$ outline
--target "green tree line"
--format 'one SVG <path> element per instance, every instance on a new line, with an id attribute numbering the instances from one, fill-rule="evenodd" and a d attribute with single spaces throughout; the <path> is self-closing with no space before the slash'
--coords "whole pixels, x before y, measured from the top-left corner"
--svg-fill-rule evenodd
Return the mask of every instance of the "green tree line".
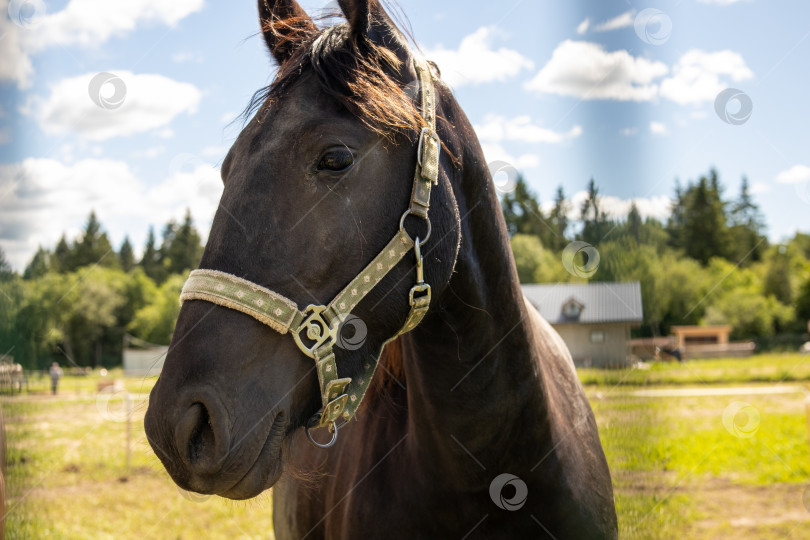
<path id="1" fill-rule="evenodd" d="M 599 267 L 588 279 L 595 282 L 640 281 L 645 321 L 634 333 L 639 336 L 667 335 L 673 325 L 704 324 L 731 324 L 734 339 L 755 339 L 764 344 L 773 343 L 780 335 L 793 334 L 798 342 L 805 338 L 810 312 L 810 234 L 798 232 L 784 243 L 770 245 L 765 234 L 765 221 L 750 191 L 748 180 L 743 178 L 737 199 L 727 199 L 717 171 L 713 170 L 685 186 L 677 183 L 667 219 L 643 218 L 634 202 L 624 218 L 613 218 L 605 211 L 596 181 L 590 180 L 584 202 L 576 210 L 559 187 L 554 202 L 545 209 L 522 177 L 518 179 L 514 190 L 502 197 L 502 205 L 520 278 L 523 283 L 584 282 L 589 280 L 570 274 L 562 264 L 562 250 L 574 240 L 586 242 L 596 248 L 600 256 Z M 578 255 L 577 265 L 584 265 L 583 255 Z"/>
<path id="2" fill-rule="evenodd" d="M 114 249 L 95 213 L 91 212 L 79 237 L 70 241 L 64 234 L 52 251 L 40 247 L 20 276 L 13 272 L 0 249 L 0 351 L 30 369 L 42 369 L 55 359 L 64 365 L 87 366 L 120 365 L 125 335 L 130 334 L 154 344 L 169 344 L 179 310 L 178 297 L 188 271 L 198 265 L 203 249 L 198 231 L 194 228 L 191 214 L 188 210 L 182 223 L 170 221 L 164 226 L 159 246 L 151 227 L 141 259 L 137 261 L 130 239 L 126 237 L 118 249 Z"/>

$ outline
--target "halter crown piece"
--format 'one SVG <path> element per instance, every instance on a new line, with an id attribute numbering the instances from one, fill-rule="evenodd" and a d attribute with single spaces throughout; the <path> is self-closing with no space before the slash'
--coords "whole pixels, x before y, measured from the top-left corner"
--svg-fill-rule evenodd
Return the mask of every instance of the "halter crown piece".
<path id="1" fill-rule="evenodd" d="M 273 291 L 228 273 L 207 269 L 193 270 L 180 293 L 180 303 L 189 300 L 203 300 L 248 314 L 281 334 L 290 333 L 301 351 L 315 360 L 323 406 L 309 421 L 306 430 L 311 443 L 321 447 L 331 447 L 337 439 L 337 420 L 341 417 L 348 421 L 356 412 L 367 390 L 379 360 L 379 356 L 364 365 L 357 378 L 339 378 L 333 348 L 336 343 L 340 326 L 360 301 L 413 248 L 416 259 L 416 283 L 409 292 L 410 311 L 402 328 L 392 339 L 413 329 L 421 322 L 430 307 L 431 287 L 424 282 L 421 248 L 432 233 L 428 216 L 431 186 L 438 183 L 440 140 L 436 131 L 436 100 L 431 68 L 423 60 L 413 60 L 421 93 L 420 112 L 427 126 L 420 132 L 416 166 L 410 203 L 400 219 L 399 231 L 378 255 L 327 305 L 309 305 L 301 312 L 296 303 Z M 413 240 L 405 229 L 405 219 L 411 214 L 425 220 L 427 227 L 426 238 Z M 332 434 L 332 440 L 324 446 L 313 439 L 309 430 L 327 426 Z"/>

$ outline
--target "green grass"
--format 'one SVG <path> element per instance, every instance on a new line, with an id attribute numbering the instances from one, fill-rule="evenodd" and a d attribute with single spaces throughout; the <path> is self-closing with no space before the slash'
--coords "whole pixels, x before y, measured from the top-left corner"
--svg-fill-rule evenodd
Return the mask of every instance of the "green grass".
<path id="1" fill-rule="evenodd" d="M 589 388 L 588 392 L 600 429 L 600 434 L 613 477 L 622 538 L 718 538 L 730 533 L 739 538 L 771 538 L 769 531 L 794 530 L 793 536 L 775 534 L 772 538 L 806 538 L 810 533 L 810 509 L 804 507 L 802 495 L 810 480 L 810 456 L 803 394 L 678 397 L 635 397 L 632 390 L 614 386 Z M 723 424 L 724 411 L 735 401 L 748 402 L 759 414 L 759 425 L 753 437 L 742 439 L 729 432 Z M 769 511 L 763 510 L 766 501 L 783 497 L 782 504 Z M 745 424 L 747 419 L 738 417 L 738 422 Z"/>
<path id="2" fill-rule="evenodd" d="M 667 385 L 700 383 L 710 375 L 724 374 L 726 384 L 753 383 L 750 377 L 770 373 L 807 373 L 800 355 L 769 355 L 739 360 L 721 360 L 657 365 L 646 372 L 585 370 L 584 377 L 593 377 L 591 371 L 609 382 L 587 386 L 614 481 L 615 497 L 622 539 L 703 539 L 732 537 L 736 540 L 810 538 L 810 513 L 802 498 L 810 499 L 810 456 L 803 394 L 678 397 L 635 396 L 638 387 L 617 384 L 616 378 L 652 375 Z M 132 467 L 125 468 L 125 423 L 114 421 L 122 403 L 119 395 L 108 402 L 97 397 L 98 372 L 75 381 L 67 377 L 56 398 L 47 395 L 48 388 L 31 395 L 0 398 L 6 418 L 9 445 L 7 538 L 101 538 L 272 538 L 271 494 L 246 502 L 233 502 L 214 497 L 197 503 L 179 492 L 147 444 L 142 425 L 145 402 L 138 402 L 132 420 Z M 756 409 L 760 421 L 751 438 L 734 437 L 724 426 L 723 415 L 733 401 L 744 401 Z M 126 390 L 143 395 L 153 386 L 154 379 L 125 379 Z M 652 385 L 649 379 L 637 379 L 636 385 Z M 107 378 L 121 378 L 120 371 Z M 702 389 L 720 388 L 707 384 Z"/>
<path id="3" fill-rule="evenodd" d="M 120 381 L 127 391 L 134 393 L 148 393 L 155 384 L 157 377 L 125 377 L 121 368 L 109 369 L 106 375 L 102 376 L 100 370 L 94 370 L 85 376 L 74 376 L 66 374 L 60 380 L 58 388 L 60 393 L 66 395 L 76 395 L 95 396 L 100 381 Z M 51 393 L 51 384 L 50 377 L 45 373 L 40 371 L 28 376 L 27 386 L 23 387 L 22 395 L 46 395 Z M 9 395 L 9 389 L 4 387 L 4 395 Z"/>
<path id="4" fill-rule="evenodd" d="M 184 494 L 175 486 L 147 443 L 143 428 L 144 401 L 136 401 L 131 424 L 131 466 L 126 468 L 126 423 L 119 421 L 123 403 L 120 395 L 99 399 L 94 390 L 100 377 L 96 374 L 81 379 L 75 388 L 70 381 L 60 388 L 60 395 L 52 398 L 47 393 L 0 398 L 6 423 L 8 446 L 6 539 L 66 538 L 70 539 L 155 538 L 191 539 L 206 538 L 272 538 L 272 514 L 269 494 L 248 502 L 236 502 L 214 497 L 198 501 Z M 142 394 L 149 390 L 154 381 L 127 379 L 125 385 L 128 391 Z"/>
<path id="5" fill-rule="evenodd" d="M 692 360 L 681 363 L 675 362 L 652 362 L 645 365 L 650 369 L 641 369 L 634 367 L 617 369 L 579 368 L 578 372 L 580 380 L 584 385 L 612 386 L 617 385 L 637 386 L 707 384 L 727 384 L 797 382 L 810 382 L 810 355 L 794 353 L 757 355 L 747 358 L 737 358 L 702 360 Z"/>

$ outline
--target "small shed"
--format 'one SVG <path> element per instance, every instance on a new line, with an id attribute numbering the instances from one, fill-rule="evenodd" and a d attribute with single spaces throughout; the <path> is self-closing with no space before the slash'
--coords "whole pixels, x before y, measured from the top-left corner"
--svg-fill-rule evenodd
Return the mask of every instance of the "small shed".
<path id="1" fill-rule="evenodd" d="M 630 364 L 629 340 L 631 328 L 639 326 L 643 319 L 640 283 L 636 282 L 622 283 L 600 283 L 576 284 L 565 283 L 553 284 L 523 284 L 523 293 L 560 335 L 568 347 L 577 366 L 610 367 Z"/>
<path id="2" fill-rule="evenodd" d="M 683 352 L 685 358 L 747 357 L 755 353 L 756 345 L 752 340 L 731 342 L 729 338 L 733 326 L 728 325 L 708 325 L 706 326 L 671 326 L 672 339 L 675 343 L 676 348 Z"/>
<path id="3" fill-rule="evenodd" d="M 168 346 L 158 345 L 146 342 L 133 336 L 127 335 L 124 340 L 123 359 L 123 367 L 125 375 L 144 377 L 158 376 L 162 370 L 163 364 L 169 348 Z"/>
<path id="4" fill-rule="evenodd" d="M 671 326 L 671 333 L 675 336 L 676 346 L 680 349 L 685 349 L 690 346 L 697 345 L 727 345 L 729 342 L 729 336 L 732 330 L 731 325 L 712 325 L 708 326 Z"/>

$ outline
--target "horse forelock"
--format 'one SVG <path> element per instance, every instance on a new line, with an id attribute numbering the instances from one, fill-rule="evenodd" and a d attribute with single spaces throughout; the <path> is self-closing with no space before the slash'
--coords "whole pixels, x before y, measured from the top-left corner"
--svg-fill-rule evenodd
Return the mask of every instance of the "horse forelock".
<path id="1" fill-rule="evenodd" d="M 337 100 L 370 129 L 391 141 L 399 134 L 414 139 L 425 124 L 412 99 L 406 94 L 396 77 L 404 67 L 394 52 L 373 42 L 364 35 L 351 32 L 348 22 L 318 30 L 311 30 L 296 17 L 264 21 L 263 27 L 274 29 L 288 41 L 296 40 L 300 43 L 292 55 L 280 66 L 273 82 L 255 93 L 244 113 L 245 117 L 279 102 L 305 72 L 314 72 L 323 91 Z"/>

